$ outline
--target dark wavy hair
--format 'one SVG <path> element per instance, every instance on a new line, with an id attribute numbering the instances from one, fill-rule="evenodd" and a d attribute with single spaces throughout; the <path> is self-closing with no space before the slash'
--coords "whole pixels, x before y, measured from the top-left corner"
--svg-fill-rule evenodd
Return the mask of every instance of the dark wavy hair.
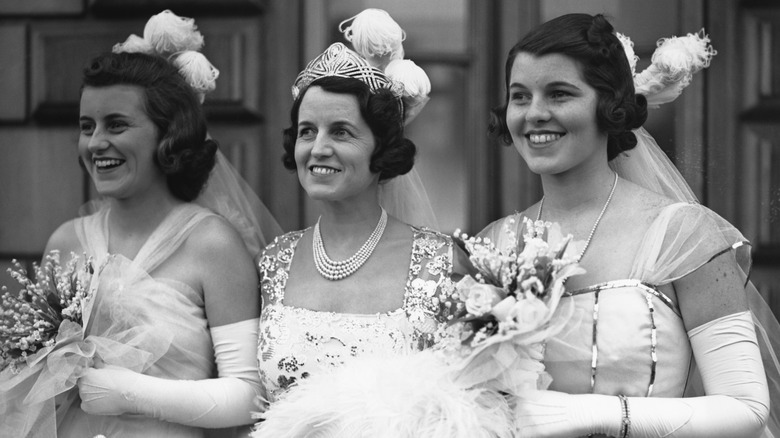
<path id="1" fill-rule="evenodd" d="M 168 188 L 176 198 L 186 201 L 193 201 L 203 188 L 215 163 L 215 155 L 218 147 L 216 142 L 207 138 L 207 129 L 199 98 L 173 65 L 163 57 L 139 53 L 104 53 L 91 60 L 84 68 L 82 88 L 87 87 L 105 87 L 115 85 L 136 85 L 144 90 L 145 112 L 159 130 L 160 142 L 154 161 L 162 170 L 166 176 Z"/>
<path id="2" fill-rule="evenodd" d="M 536 56 L 557 53 L 570 57 L 579 63 L 586 83 L 595 89 L 598 97 L 597 112 L 597 124 L 600 131 L 608 134 L 607 154 L 609 160 L 636 146 L 637 138 L 631 130 L 641 127 L 647 118 L 647 103 L 644 96 L 636 94 L 630 66 L 621 43 L 614 32 L 613 26 L 601 15 L 567 14 L 548 21 L 530 32 L 510 50 L 505 67 L 507 93 L 506 98 L 508 103 L 508 89 L 511 72 L 515 59 L 520 52 Z M 491 110 L 489 133 L 507 144 L 513 143 L 506 122 L 507 103 Z"/>
<path id="3" fill-rule="evenodd" d="M 368 85 L 357 79 L 331 76 L 326 76 L 313 81 L 294 101 L 290 114 L 291 126 L 283 131 L 283 142 L 284 152 L 282 158 L 284 166 L 290 170 L 296 170 L 294 153 L 297 136 L 299 109 L 304 96 L 311 87 L 317 86 L 328 92 L 352 95 L 356 97 L 361 115 L 370 128 L 375 140 L 375 148 L 370 161 L 369 170 L 373 173 L 379 173 L 379 181 L 385 181 L 407 173 L 413 168 L 416 146 L 412 141 L 404 137 L 403 114 L 397 98 L 388 90 L 382 89 L 375 93 L 371 93 Z"/>

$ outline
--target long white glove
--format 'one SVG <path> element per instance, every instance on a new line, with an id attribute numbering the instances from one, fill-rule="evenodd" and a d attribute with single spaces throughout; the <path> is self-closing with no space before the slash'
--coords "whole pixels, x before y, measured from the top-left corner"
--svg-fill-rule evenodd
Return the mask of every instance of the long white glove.
<path id="1" fill-rule="evenodd" d="M 765 374 L 750 312 L 742 312 L 722 317 L 691 330 L 688 334 L 707 395 L 693 398 L 650 398 L 634 397 L 628 398 L 630 429 L 629 436 L 636 438 L 667 437 L 747 438 L 759 436 L 763 430 L 769 413 L 769 398 Z M 572 395 L 551 391 L 538 391 L 518 398 L 517 411 L 518 435 L 540 437 L 575 437 L 596 432 L 619 438 L 623 416 L 619 397 L 593 394 Z"/>
<path id="2" fill-rule="evenodd" d="M 256 409 L 254 402 L 261 390 L 256 362 L 256 350 L 259 318 L 216 327 L 211 329 L 219 378 L 203 380 L 173 380 L 148 376 L 115 366 L 89 369 L 78 383 L 83 410 L 89 414 L 102 415 L 141 414 L 176 423 L 207 428 L 220 428 L 253 423 L 249 412 Z"/>

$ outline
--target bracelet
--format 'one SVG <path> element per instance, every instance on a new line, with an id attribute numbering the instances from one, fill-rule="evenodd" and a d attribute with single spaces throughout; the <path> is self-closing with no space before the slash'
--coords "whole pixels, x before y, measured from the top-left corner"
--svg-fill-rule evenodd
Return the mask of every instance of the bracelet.
<path id="1" fill-rule="evenodd" d="M 628 399 L 626 396 L 621 394 L 622 395 L 618 395 L 621 405 L 622 418 L 621 422 L 620 433 L 619 438 L 628 438 L 630 434 L 630 427 L 631 423 L 630 418 L 630 412 L 629 408 Z"/>

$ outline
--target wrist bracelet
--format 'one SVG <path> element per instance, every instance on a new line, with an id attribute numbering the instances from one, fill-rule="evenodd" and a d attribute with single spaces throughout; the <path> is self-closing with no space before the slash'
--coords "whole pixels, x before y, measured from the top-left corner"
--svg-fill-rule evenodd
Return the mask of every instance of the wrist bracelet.
<path id="1" fill-rule="evenodd" d="M 619 438 L 628 438 L 630 434 L 630 427 L 631 423 L 630 418 L 630 412 L 629 407 L 628 400 L 626 396 L 621 394 L 622 395 L 618 395 L 621 405 L 622 418 L 621 422 L 620 433 Z"/>

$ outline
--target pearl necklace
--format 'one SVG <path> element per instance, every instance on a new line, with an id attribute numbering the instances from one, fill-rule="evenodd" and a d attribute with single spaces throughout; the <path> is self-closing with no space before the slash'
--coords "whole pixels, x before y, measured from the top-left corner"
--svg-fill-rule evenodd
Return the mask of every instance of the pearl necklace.
<path id="1" fill-rule="evenodd" d="M 340 261 L 335 261 L 329 258 L 325 250 L 320 230 L 320 217 L 315 225 L 313 233 L 313 256 L 316 268 L 321 275 L 327 279 L 333 281 L 340 280 L 351 275 L 359 269 L 368 259 L 375 249 L 384 232 L 387 222 L 387 213 L 382 207 L 382 212 L 378 223 L 366 242 L 361 247 L 356 253 L 347 259 Z"/>
<path id="2" fill-rule="evenodd" d="M 618 175 L 619 174 L 615 173 L 615 179 L 610 193 L 605 203 L 592 228 L 586 241 L 585 245 L 576 260 L 577 263 L 581 260 L 589 246 L 596 230 L 607 208 L 610 203 L 615 191 L 617 185 L 618 179 Z M 544 199 L 544 195 L 540 202 L 538 214 L 536 220 L 539 221 L 541 220 L 541 216 Z"/>

